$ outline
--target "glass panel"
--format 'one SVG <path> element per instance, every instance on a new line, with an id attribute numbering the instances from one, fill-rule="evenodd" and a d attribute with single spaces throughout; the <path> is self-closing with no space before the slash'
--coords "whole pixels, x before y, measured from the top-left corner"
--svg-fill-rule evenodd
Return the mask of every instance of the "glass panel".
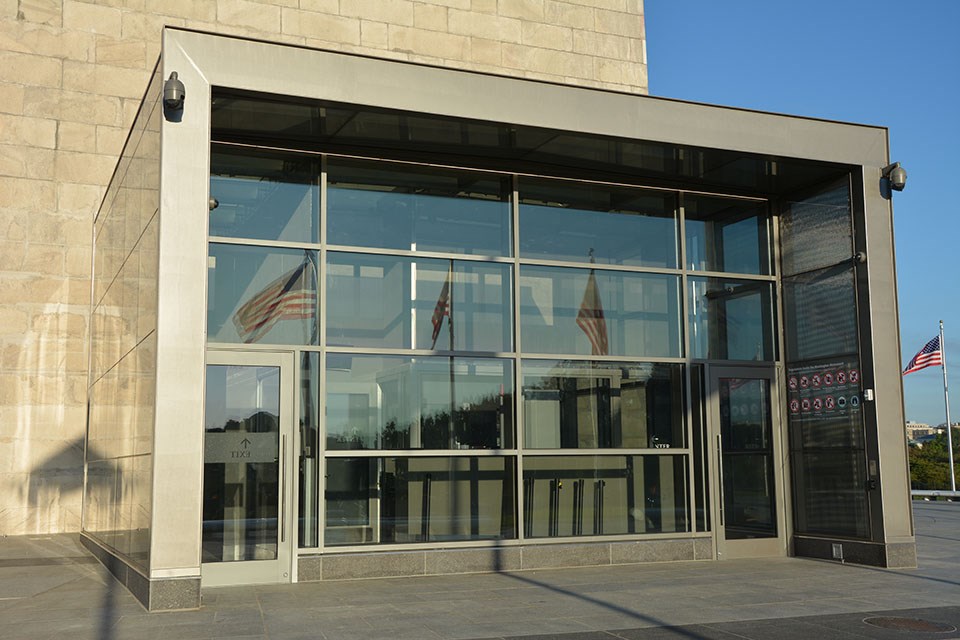
<path id="1" fill-rule="evenodd" d="M 211 174 L 210 197 L 217 200 L 218 206 L 210 212 L 209 235 L 285 241 L 318 242 L 319 196 L 319 166 L 316 161 L 302 156 L 242 150 L 215 146 L 211 156 Z"/>
<path id="2" fill-rule="evenodd" d="M 523 476 L 525 536 L 531 538 L 673 532 L 688 532 L 686 457 L 680 456 L 525 456 Z"/>
<path id="3" fill-rule="evenodd" d="M 781 264 L 784 275 L 791 275 L 837 264 L 850 258 L 853 254 L 851 208 L 848 184 L 846 180 L 827 191 L 802 199 L 785 202 L 780 216 L 781 232 Z"/>
<path id="4" fill-rule="evenodd" d="M 707 434 L 708 424 L 706 413 L 709 405 L 706 393 L 705 365 L 695 364 L 691 366 L 691 383 L 690 394 L 694 401 L 691 415 L 692 419 L 694 479 L 694 500 L 696 520 L 696 531 L 711 531 L 710 510 L 707 506 L 708 484 L 707 479 L 709 472 L 706 445 L 711 439 Z"/>
<path id="5" fill-rule="evenodd" d="M 795 476 L 797 483 L 798 501 L 796 530 L 801 533 L 836 535 L 863 538 L 868 537 L 866 474 L 863 451 L 853 450 L 833 450 L 818 452 L 805 452 L 795 454 L 793 461 L 799 472 Z"/>
<path id="6" fill-rule="evenodd" d="M 316 353 L 301 353 L 300 389 L 298 394 L 300 401 L 300 420 L 299 487 L 299 546 L 305 548 L 318 546 L 318 461 L 319 443 L 318 428 L 319 422 L 318 405 L 320 356 Z"/>
<path id="7" fill-rule="evenodd" d="M 680 356 L 679 280 L 676 276 L 657 274 L 638 274 L 599 270 L 525 266 L 521 268 L 520 282 L 522 346 L 526 353 L 557 353 L 587 355 L 657 356 Z"/>
<path id="8" fill-rule="evenodd" d="M 857 308 L 853 266 L 842 265 L 783 279 L 783 292 L 787 327 L 786 342 L 787 360 L 792 361 L 805 360 L 854 353 L 858 351 Z"/>
<path id="9" fill-rule="evenodd" d="M 630 265 L 674 268 L 677 264 L 677 226 L 675 216 L 675 195 L 604 185 L 531 179 L 521 179 L 519 186 L 520 210 L 520 253 L 522 257 L 580 262 L 588 262 L 592 256 L 598 264 Z"/>
<path id="10" fill-rule="evenodd" d="M 508 539 L 516 537 L 515 459 L 511 457 L 419 457 L 413 458 L 386 457 L 382 458 L 327 458 L 326 518 L 324 540 L 326 546 Z"/>
<path id="11" fill-rule="evenodd" d="M 317 304 L 317 251 L 289 250 L 210 243 L 209 248 L 207 326 L 209 342 L 296 344 L 317 344 L 316 308 Z"/>
<path id="12" fill-rule="evenodd" d="M 692 270 L 721 271 L 754 274 L 770 274 L 770 241 L 768 231 L 768 219 L 765 205 L 747 201 L 696 196 L 687 196 L 684 201 L 685 217 L 687 268 Z"/>
<path id="13" fill-rule="evenodd" d="M 445 170 L 433 167 L 342 160 L 336 159 L 328 164 L 327 190 L 328 243 L 336 245 L 346 245 L 417 251 L 435 251 L 494 256 L 510 256 L 510 179 L 505 177 L 471 172 Z"/>
<path id="14" fill-rule="evenodd" d="M 204 458 L 202 562 L 217 562 L 276 559 L 278 547 L 279 477 L 280 373 L 278 367 L 208 365 L 206 372 L 206 396 Z"/>
<path id="15" fill-rule="evenodd" d="M 330 108 L 322 109 L 318 104 L 289 97 L 278 100 L 263 96 L 251 96 L 232 94 L 217 89 L 212 101 L 211 118 L 212 138 L 223 139 L 242 134 L 249 140 L 249 136 L 267 136 L 269 140 L 284 139 L 296 139 L 301 142 L 322 133 L 325 124 L 332 119 L 334 127 L 341 125 L 347 114 Z"/>
<path id="16" fill-rule="evenodd" d="M 719 402 L 721 435 L 725 538 L 729 540 L 755 538 L 771 538 L 777 535 L 771 410 L 770 401 L 770 383 L 767 379 L 721 378 L 719 382 Z"/>
<path id="17" fill-rule="evenodd" d="M 511 361 L 477 358 L 374 356 L 327 354 L 326 434 L 328 449 L 500 449 L 513 447 L 513 374 Z"/>
<path id="18" fill-rule="evenodd" d="M 512 350 L 511 265 L 428 259 L 418 259 L 332 252 L 328 254 L 327 277 L 327 344 L 336 346 L 441 349 L 501 352 Z"/>
<path id="19" fill-rule="evenodd" d="M 684 439 L 682 365 L 614 362 L 564 361 L 536 361 L 524 360 L 523 365 L 523 388 L 524 446 L 530 448 L 659 448 L 682 447 Z"/>
<path id="20" fill-rule="evenodd" d="M 857 358 L 847 358 L 787 367 L 787 391 L 789 419 L 792 431 L 800 436 L 801 445 L 805 448 L 842 447 L 863 448 L 864 444 L 862 421 L 861 382 Z"/>
<path id="21" fill-rule="evenodd" d="M 776 351 L 774 340 L 774 322 L 772 284 L 768 282 L 726 280 L 710 278 L 690 277 L 689 282 L 689 319 L 691 356 L 695 358 L 741 360 L 774 360 Z"/>

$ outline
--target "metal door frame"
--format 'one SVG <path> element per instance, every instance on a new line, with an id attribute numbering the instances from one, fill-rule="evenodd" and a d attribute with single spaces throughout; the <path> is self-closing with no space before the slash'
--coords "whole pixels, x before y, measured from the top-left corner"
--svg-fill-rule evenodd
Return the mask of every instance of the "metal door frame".
<path id="1" fill-rule="evenodd" d="M 201 564 L 201 587 L 252 584 L 285 583 L 294 581 L 296 505 L 294 491 L 296 480 L 294 473 L 297 467 L 292 457 L 295 444 L 295 361 L 293 352 L 218 350 L 210 350 L 206 354 L 206 365 L 277 367 L 280 373 L 279 475 L 278 536 L 277 558 L 272 560 L 255 560 Z"/>
<path id="2" fill-rule="evenodd" d="M 709 464 L 709 480 L 717 559 L 727 559 L 765 557 L 778 557 L 788 555 L 788 534 L 787 529 L 789 525 L 787 495 L 788 471 L 785 438 L 785 421 L 783 416 L 779 383 L 780 367 L 772 364 L 760 366 L 748 364 L 740 365 L 724 364 L 720 365 L 707 365 L 705 369 L 707 436 Z M 775 520 L 777 528 L 777 537 L 739 540 L 726 540 L 723 511 L 723 475 L 720 434 L 719 378 L 738 378 L 767 379 L 770 385 L 770 411 L 772 423 L 771 435 L 773 447 Z"/>

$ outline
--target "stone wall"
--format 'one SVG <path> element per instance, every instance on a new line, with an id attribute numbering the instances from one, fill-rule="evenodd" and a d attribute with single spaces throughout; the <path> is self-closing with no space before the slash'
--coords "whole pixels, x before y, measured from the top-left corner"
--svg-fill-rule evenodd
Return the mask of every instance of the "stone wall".
<path id="1" fill-rule="evenodd" d="M 92 223 L 159 54 L 161 28 L 168 25 L 449 67 L 646 94 L 643 0 L 269 0 L 0 0 L 0 307 L 0 535 L 70 531 L 79 529 L 88 368 L 86 345 L 89 326 Z"/>

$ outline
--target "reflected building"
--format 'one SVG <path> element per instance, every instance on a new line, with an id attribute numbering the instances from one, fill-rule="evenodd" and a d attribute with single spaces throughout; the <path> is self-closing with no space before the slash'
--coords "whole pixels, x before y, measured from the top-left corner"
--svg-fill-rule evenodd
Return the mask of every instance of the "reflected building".
<path id="1" fill-rule="evenodd" d="M 195 607 L 205 586 L 746 557 L 810 556 L 897 567 L 915 565 L 902 413 L 890 201 L 881 190 L 880 169 L 888 163 L 886 129 L 665 100 L 604 90 L 400 62 L 179 29 L 165 29 L 161 56 L 95 223 L 89 429 L 82 538 L 151 609 Z M 182 109 L 163 105 L 163 85 L 174 71 L 187 89 Z M 117 413 L 132 389 L 138 420 Z"/>

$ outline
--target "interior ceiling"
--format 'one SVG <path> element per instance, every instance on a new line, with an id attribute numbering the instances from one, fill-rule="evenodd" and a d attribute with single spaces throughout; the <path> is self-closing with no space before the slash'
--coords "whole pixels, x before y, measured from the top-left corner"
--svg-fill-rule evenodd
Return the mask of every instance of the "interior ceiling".
<path id="1" fill-rule="evenodd" d="M 436 163 L 440 155 L 444 164 L 527 173 L 716 192 L 757 197 L 777 198 L 835 180 L 851 171 L 849 166 L 642 140 L 629 140 L 540 128 L 429 115 L 231 91 L 215 90 L 212 108 L 213 139 L 217 141 Z"/>

